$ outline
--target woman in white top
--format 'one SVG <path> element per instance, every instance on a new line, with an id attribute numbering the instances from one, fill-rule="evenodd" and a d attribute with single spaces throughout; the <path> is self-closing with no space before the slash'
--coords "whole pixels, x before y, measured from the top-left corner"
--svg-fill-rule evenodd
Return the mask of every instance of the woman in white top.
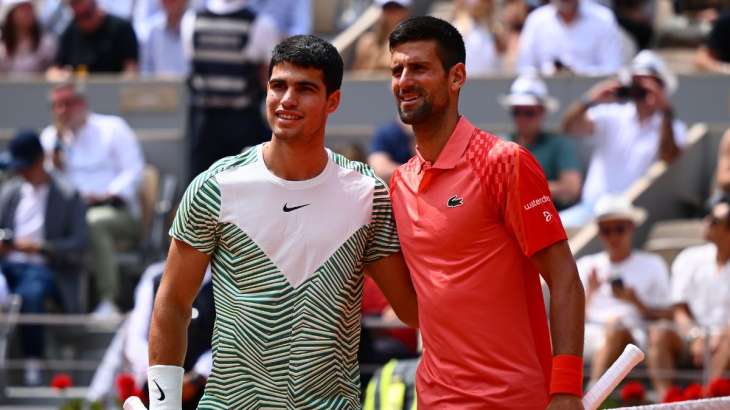
<path id="1" fill-rule="evenodd" d="M 494 0 L 458 0 L 455 5 L 453 24 L 463 36 L 466 50 L 466 67 L 470 76 L 481 76 L 499 73 L 502 67 L 502 57 L 507 49 L 508 42 L 507 33 L 496 19 L 496 9 Z"/>
<path id="2" fill-rule="evenodd" d="M 5 0 L 0 11 L 0 23 L 2 27 L 0 31 L 0 74 L 20 75 L 37 74 L 43 73 L 52 64 L 56 48 L 56 43 L 52 35 L 44 32 L 36 15 L 33 2 L 29 0 Z"/>

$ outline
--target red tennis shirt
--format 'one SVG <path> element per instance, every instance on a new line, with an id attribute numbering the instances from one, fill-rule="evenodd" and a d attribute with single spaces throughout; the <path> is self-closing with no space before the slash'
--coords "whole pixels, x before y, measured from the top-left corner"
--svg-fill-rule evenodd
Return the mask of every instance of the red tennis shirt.
<path id="1" fill-rule="evenodd" d="M 403 253 L 418 296 L 420 328 L 422 332 L 424 352 L 417 374 L 418 406 L 420 410 L 525 408 L 544 409 L 549 400 L 548 391 L 552 357 L 550 341 L 538 272 L 529 257 L 538 251 L 567 238 L 551 198 L 547 183 L 540 166 L 527 150 L 476 128 L 462 116 L 453 133 L 434 164 L 428 163 L 418 154 L 394 173 L 391 183 L 392 203 Z"/>

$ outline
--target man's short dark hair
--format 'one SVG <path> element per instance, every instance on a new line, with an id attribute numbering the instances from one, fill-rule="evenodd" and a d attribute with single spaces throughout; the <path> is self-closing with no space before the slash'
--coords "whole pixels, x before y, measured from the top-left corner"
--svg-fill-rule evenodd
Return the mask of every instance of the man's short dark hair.
<path id="1" fill-rule="evenodd" d="M 389 36 L 389 46 L 391 50 L 400 45 L 405 43 L 419 41 L 435 41 L 437 44 L 437 53 L 442 63 L 444 70 L 448 72 L 453 66 L 459 63 L 465 63 L 465 48 L 463 38 L 456 28 L 446 21 L 430 16 L 417 16 L 405 20 L 396 26 Z"/>
<path id="2" fill-rule="evenodd" d="M 324 83 L 326 87 L 327 96 L 340 89 L 343 75 L 343 60 L 336 48 L 328 42 L 318 37 L 311 35 L 295 35 L 284 40 L 275 46 L 269 66 L 269 79 L 271 76 L 274 66 L 284 63 L 288 63 L 299 67 L 308 68 L 313 68 L 322 71 Z"/>

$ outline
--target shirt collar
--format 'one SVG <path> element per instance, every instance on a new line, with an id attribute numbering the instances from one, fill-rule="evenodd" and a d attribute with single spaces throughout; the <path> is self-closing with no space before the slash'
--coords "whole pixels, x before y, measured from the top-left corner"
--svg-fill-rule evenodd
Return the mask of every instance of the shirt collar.
<path id="1" fill-rule="evenodd" d="M 580 20 L 588 17 L 585 4 L 583 4 L 585 0 L 579 0 L 577 8 L 577 17 L 575 21 L 571 23 L 571 25 Z M 553 9 L 554 14 L 556 19 L 562 24 L 566 24 L 559 14 L 558 8 L 551 4 L 550 5 Z"/>
<path id="2" fill-rule="evenodd" d="M 419 174 L 423 168 L 451 169 L 455 167 L 457 163 L 462 157 L 470 140 L 476 128 L 463 114 L 459 119 L 454 130 L 433 165 L 432 165 L 423 158 L 417 146 L 416 149 L 416 157 L 418 161 L 418 167 L 417 171 Z"/>

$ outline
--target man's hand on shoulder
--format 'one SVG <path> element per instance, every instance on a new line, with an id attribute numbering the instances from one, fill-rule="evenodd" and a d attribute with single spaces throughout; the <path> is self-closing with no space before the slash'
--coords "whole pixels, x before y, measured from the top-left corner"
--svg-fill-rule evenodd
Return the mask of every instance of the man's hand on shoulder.
<path id="1" fill-rule="evenodd" d="M 546 410 L 582 410 L 584 409 L 581 398 L 573 395 L 563 394 L 557 394 L 552 396 L 548 406 Z"/>

